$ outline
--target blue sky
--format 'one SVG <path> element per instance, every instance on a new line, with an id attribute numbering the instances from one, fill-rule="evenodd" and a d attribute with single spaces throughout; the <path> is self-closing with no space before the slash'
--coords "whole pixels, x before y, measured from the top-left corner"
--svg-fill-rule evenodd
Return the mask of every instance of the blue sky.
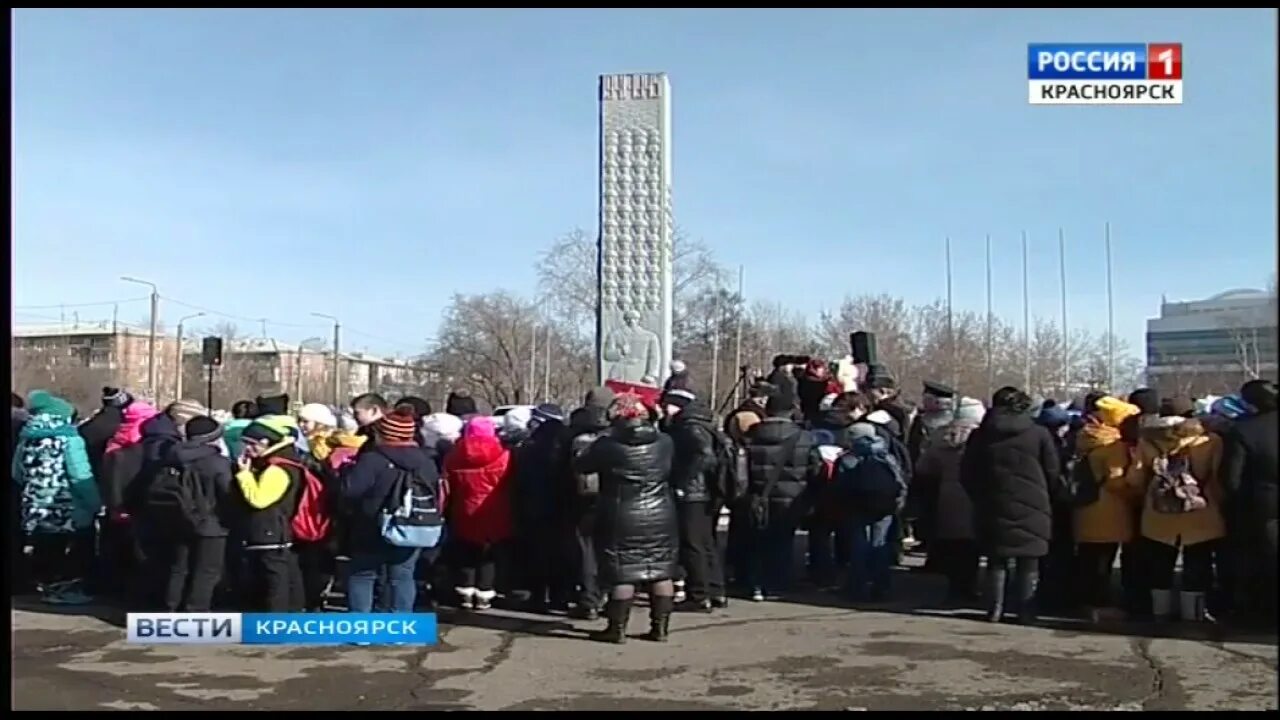
<path id="1" fill-rule="evenodd" d="M 419 350 L 451 295 L 503 287 L 531 293 L 537 254 L 558 235 L 578 225 L 595 233 L 596 75 L 609 72 L 666 71 L 673 87 L 675 210 L 678 224 L 713 247 L 724 264 L 745 264 L 749 297 L 776 300 L 814 317 L 849 293 L 889 292 L 919 303 L 944 295 L 943 237 L 952 236 L 956 305 L 980 311 L 984 307 L 983 235 L 993 235 L 996 313 L 1021 322 L 1020 230 L 1031 233 L 1032 313 L 1055 318 L 1058 312 L 1057 227 L 1067 230 L 1071 325 L 1106 329 L 1102 223 L 1112 223 L 1117 332 L 1136 349 L 1162 295 L 1193 300 L 1234 286 L 1261 287 L 1276 264 L 1276 11 L 1189 11 L 390 11 L 16 11 L 14 15 L 14 299 L 21 306 L 84 303 L 145 295 L 117 278 L 125 273 L 157 282 L 163 295 L 240 316 L 313 327 L 270 326 L 270 333 L 288 341 L 326 333 L 313 311 L 338 315 L 351 330 L 347 345 L 385 352 Z M 1184 44 L 1185 105 L 1171 107 L 1032 107 L 1026 102 L 1026 43 L 1177 40 Z M 60 314 L 56 307 L 16 315 L 21 324 Z M 121 320 L 140 321 L 146 304 L 122 306 Z M 82 318 L 110 316 L 110 306 L 76 308 Z M 170 324 L 188 310 L 169 305 L 161 314 Z"/>

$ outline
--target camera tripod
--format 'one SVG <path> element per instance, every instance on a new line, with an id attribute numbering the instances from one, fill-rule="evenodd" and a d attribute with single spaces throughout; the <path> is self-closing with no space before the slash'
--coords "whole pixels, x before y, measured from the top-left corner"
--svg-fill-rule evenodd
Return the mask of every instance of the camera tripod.
<path id="1" fill-rule="evenodd" d="M 749 390 L 750 384 L 748 380 L 750 373 L 750 365 L 743 365 L 739 367 L 739 374 L 735 383 L 729 389 L 718 406 L 715 412 L 715 416 L 723 416 L 733 399 L 734 395 L 741 389 L 744 393 Z"/>

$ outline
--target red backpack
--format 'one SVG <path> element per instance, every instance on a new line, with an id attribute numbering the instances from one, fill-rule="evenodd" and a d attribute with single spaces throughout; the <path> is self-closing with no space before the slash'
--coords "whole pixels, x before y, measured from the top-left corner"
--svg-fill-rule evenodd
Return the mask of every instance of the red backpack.
<path id="1" fill-rule="evenodd" d="M 321 480 L 305 465 L 299 462 L 280 458 L 270 458 L 267 464 L 278 466 L 294 468 L 300 471 L 303 477 L 303 485 L 291 523 L 291 532 L 294 540 L 305 542 L 317 542 L 324 539 L 328 534 L 331 526 L 331 519 L 327 510 L 327 491 Z"/>

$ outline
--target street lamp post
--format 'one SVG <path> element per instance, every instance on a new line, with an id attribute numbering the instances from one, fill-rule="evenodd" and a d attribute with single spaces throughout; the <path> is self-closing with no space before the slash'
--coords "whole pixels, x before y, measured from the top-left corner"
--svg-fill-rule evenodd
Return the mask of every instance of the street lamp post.
<path id="1" fill-rule="evenodd" d="M 340 323 L 339 319 L 331 315 L 313 312 L 312 315 L 319 318 L 332 320 L 334 324 L 333 333 L 333 403 L 335 407 L 342 407 L 340 376 L 339 370 L 340 366 Z"/>
<path id="2" fill-rule="evenodd" d="M 148 388 L 152 401 L 158 401 L 157 374 L 157 332 L 159 297 L 158 288 L 155 284 L 148 281 L 122 276 L 121 280 L 127 282 L 149 286 L 151 290 L 150 301 L 150 324 L 148 358 Z"/>
<path id="3" fill-rule="evenodd" d="M 177 324 L 176 332 L 177 346 L 177 371 L 175 391 L 175 401 L 183 399 L 184 363 L 184 352 L 183 348 L 184 328 L 184 323 L 189 320 L 205 316 L 205 312 L 199 312 L 181 318 Z"/>

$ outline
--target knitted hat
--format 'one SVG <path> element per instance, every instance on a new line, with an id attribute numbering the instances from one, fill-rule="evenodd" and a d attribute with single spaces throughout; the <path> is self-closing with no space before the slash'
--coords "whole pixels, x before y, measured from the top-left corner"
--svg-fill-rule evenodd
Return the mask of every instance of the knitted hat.
<path id="1" fill-rule="evenodd" d="M 1036 423 L 1051 429 L 1056 429 L 1061 427 L 1070 423 L 1070 415 L 1067 410 L 1055 404 L 1042 407 L 1036 417 Z"/>
<path id="2" fill-rule="evenodd" d="M 201 444 L 211 443 L 223 437 L 223 427 L 210 416 L 197 416 L 187 421 L 184 428 L 186 438 L 191 442 Z"/>
<path id="3" fill-rule="evenodd" d="M 183 425 L 189 420 L 198 416 L 206 415 L 207 411 L 202 404 L 195 400 L 187 399 L 183 399 L 174 402 L 165 409 L 165 413 L 178 425 Z"/>
<path id="4" fill-rule="evenodd" d="M 1127 399 L 1129 403 L 1138 407 L 1141 414 L 1150 415 L 1158 414 L 1160 407 L 1160 397 L 1157 390 L 1149 388 L 1141 388 L 1132 392 Z"/>
<path id="5" fill-rule="evenodd" d="M 132 399 L 128 393 L 121 389 L 112 387 L 104 387 L 102 390 L 102 405 L 105 407 L 111 407 L 122 408 L 128 405 Z"/>
<path id="6" fill-rule="evenodd" d="M 298 413 L 298 419 L 309 421 L 328 428 L 337 428 L 338 421 L 333 411 L 323 404 L 317 403 L 309 403 L 302 406 Z"/>
<path id="7" fill-rule="evenodd" d="M 255 400 L 257 411 L 259 416 L 270 415 L 285 415 L 289 413 L 290 399 L 288 393 L 284 393 L 276 395 L 259 395 Z"/>
<path id="8" fill-rule="evenodd" d="M 432 413 L 432 408 L 430 403 L 426 400 L 422 398 L 414 396 L 406 396 L 398 401 L 395 406 L 397 408 L 409 408 L 417 419 L 424 418 Z"/>
<path id="9" fill-rule="evenodd" d="M 1119 428 L 1127 418 L 1140 414 L 1140 409 L 1135 405 L 1110 396 L 1104 396 L 1095 401 L 1093 414 L 1107 426 Z"/>
<path id="10" fill-rule="evenodd" d="M 265 441 L 271 444 L 279 443 L 291 434 L 288 427 L 282 425 L 274 421 L 283 416 L 266 416 L 255 420 L 246 427 L 241 436 L 245 439 Z"/>
<path id="11" fill-rule="evenodd" d="M 470 438 L 496 438 L 496 430 L 493 422 L 491 418 L 484 416 L 478 416 L 472 418 L 465 423 L 463 430 L 463 437 Z"/>
<path id="12" fill-rule="evenodd" d="M 677 389 L 671 389 L 664 393 L 662 397 L 661 402 L 664 406 L 669 405 L 683 409 L 687 407 L 696 400 L 695 394 L 689 390 Z"/>
<path id="13" fill-rule="evenodd" d="M 359 425 L 355 418 L 352 415 L 344 413 L 339 420 L 340 429 L 344 432 L 353 433 L 359 431 Z"/>
<path id="14" fill-rule="evenodd" d="M 986 411 L 985 407 L 981 401 L 975 398 L 969 397 L 962 397 L 959 401 L 954 413 L 954 418 L 957 420 L 971 421 L 980 423 L 984 417 Z"/>
<path id="15" fill-rule="evenodd" d="M 37 390 L 30 393 L 27 403 L 27 408 L 30 416 L 48 415 L 65 419 L 70 419 L 75 413 L 75 407 L 70 403 L 44 390 Z"/>
<path id="16" fill-rule="evenodd" d="M 532 412 L 532 417 L 540 422 L 558 422 L 563 423 L 565 418 L 563 410 L 560 406 L 550 403 L 544 403 L 535 407 Z"/>
<path id="17" fill-rule="evenodd" d="M 457 390 L 450 393 L 446 401 L 446 413 L 460 417 L 477 414 L 477 405 L 475 400 L 467 390 Z"/>
<path id="18" fill-rule="evenodd" d="M 1194 415 L 1195 411 L 1195 405 L 1192 400 L 1183 396 L 1176 396 L 1162 399 L 1159 406 L 1159 414 L 1163 417 L 1170 417 L 1174 416 L 1187 417 Z"/>
<path id="19" fill-rule="evenodd" d="M 412 413 L 406 409 L 396 409 L 380 418 L 376 423 L 375 427 L 379 438 L 386 442 L 403 443 L 413 443 L 416 438 L 417 423 Z"/>
<path id="20" fill-rule="evenodd" d="M 455 441 L 460 437 L 464 423 L 459 417 L 446 413 L 434 413 L 423 420 L 423 431 L 427 436 L 437 439 L 445 439 L 451 441 Z"/>
<path id="21" fill-rule="evenodd" d="M 532 409 L 527 407 L 514 407 L 502 416 L 502 422 L 504 431 L 509 432 L 526 430 L 532 417 Z"/>
<path id="22" fill-rule="evenodd" d="M 685 372 L 687 368 L 686 364 L 682 361 L 677 359 L 672 361 L 670 364 L 670 369 L 673 374 L 679 374 Z"/>
<path id="23" fill-rule="evenodd" d="M 602 386 L 590 390 L 586 395 L 584 401 L 584 405 L 588 407 L 594 407 L 602 409 L 607 409 L 613 402 L 615 395 L 612 389 Z"/>

